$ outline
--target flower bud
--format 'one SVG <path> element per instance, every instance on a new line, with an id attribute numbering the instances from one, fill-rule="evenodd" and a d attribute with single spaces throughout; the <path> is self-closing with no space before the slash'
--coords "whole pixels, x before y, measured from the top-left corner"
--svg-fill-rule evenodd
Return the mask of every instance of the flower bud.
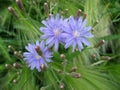
<path id="1" fill-rule="evenodd" d="M 7 47 L 10 49 L 13 47 L 10 45 Z"/>
<path id="2" fill-rule="evenodd" d="M 95 23 L 94 23 L 92 27 L 95 27 L 99 22 L 97 19 Z"/>
<path id="3" fill-rule="evenodd" d="M 5 66 L 7 69 L 11 69 L 12 67 L 13 66 L 9 64 L 5 64 Z"/>
<path id="4" fill-rule="evenodd" d="M 14 16 L 17 17 L 19 16 L 17 14 L 13 7 L 9 6 L 11 7 L 8 7 L 9 12 Z"/>
<path id="5" fill-rule="evenodd" d="M 65 9 L 64 12 L 66 15 L 68 13 L 68 9 Z"/>
<path id="6" fill-rule="evenodd" d="M 100 23 L 98 22 L 100 21 L 96 20 L 96 24 Z"/>
<path id="7" fill-rule="evenodd" d="M 80 75 L 82 74 L 73 72 L 72 71 L 71 76 L 75 78 L 80 78 L 82 76 Z"/>
<path id="8" fill-rule="evenodd" d="M 96 48 L 104 44 L 105 42 L 105 40 L 101 40 L 96 46 L 95 44 L 95 48 Z"/>
<path id="9" fill-rule="evenodd" d="M 15 50 L 11 45 L 8 45 L 8 49 L 12 52 Z"/>
<path id="10" fill-rule="evenodd" d="M 110 60 L 112 58 L 108 56 L 102 56 L 101 59 L 104 60 Z"/>
<path id="11" fill-rule="evenodd" d="M 96 58 L 96 54 L 94 54 L 91 56 L 95 59 Z"/>
<path id="12" fill-rule="evenodd" d="M 79 18 L 81 14 L 82 10 L 80 9 L 78 9 L 76 16 L 77 17 Z"/>
<path id="13" fill-rule="evenodd" d="M 67 60 L 65 60 L 61 63 L 64 67 L 67 63 Z"/>
<path id="14" fill-rule="evenodd" d="M 60 14 L 63 15 L 65 13 L 62 11 L 60 11 Z"/>
<path id="15" fill-rule="evenodd" d="M 19 54 L 23 53 L 21 52 L 23 51 L 18 51 Z"/>
<path id="16" fill-rule="evenodd" d="M 18 56 L 19 52 L 18 54 L 18 51 L 14 51 L 14 55 Z"/>
<path id="17" fill-rule="evenodd" d="M 15 79 L 14 78 L 13 83 L 17 83 L 17 80 Z"/>
<path id="18" fill-rule="evenodd" d="M 85 13 L 84 12 L 83 21 L 86 19 L 87 14 Z"/>
<path id="19" fill-rule="evenodd" d="M 95 29 L 93 28 L 91 29 L 92 33 Z"/>
<path id="20" fill-rule="evenodd" d="M 64 83 L 60 83 L 59 87 L 61 88 L 59 89 L 63 89 L 64 87 Z"/>
<path id="21" fill-rule="evenodd" d="M 76 72 L 77 68 L 75 65 L 74 68 L 73 66 L 70 72 Z"/>
<path id="22" fill-rule="evenodd" d="M 14 63 L 13 66 L 14 67 L 17 69 L 23 68 L 21 67 L 23 66 L 19 63 Z"/>
<path id="23" fill-rule="evenodd" d="M 36 46 L 35 49 L 37 51 L 38 55 L 42 56 L 42 52 L 39 46 Z"/>
<path id="24" fill-rule="evenodd" d="M 58 73 L 62 73 L 62 71 L 58 69 L 57 71 Z"/>
<path id="25" fill-rule="evenodd" d="M 46 88 L 45 87 L 41 87 L 40 90 L 46 90 Z"/>
<path id="26" fill-rule="evenodd" d="M 60 58 L 63 60 L 67 57 L 63 54 L 60 54 Z"/>
<path id="27" fill-rule="evenodd" d="M 15 73 L 18 75 L 20 75 L 20 72 Z"/>
<path id="28" fill-rule="evenodd" d="M 75 51 L 79 51 L 79 49 L 77 48 L 75 48 Z"/>
<path id="29" fill-rule="evenodd" d="M 48 14 L 49 19 L 52 15 L 51 12 L 50 14 Z"/>
<path id="30" fill-rule="evenodd" d="M 41 70 L 43 70 L 43 71 L 47 69 L 47 67 L 43 64 L 40 65 Z"/>
<path id="31" fill-rule="evenodd" d="M 44 3 L 44 9 L 46 14 L 48 14 L 48 3 Z"/>
<path id="32" fill-rule="evenodd" d="M 23 59 L 23 58 L 22 54 L 18 51 L 14 51 L 14 54 L 17 58 L 22 59 Z"/>
<path id="33" fill-rule="evenodd" d="M 24 8 L 21 0 L 16 0 L 16 2 L 18 6 L 21 10 L 24 10 Z"/>

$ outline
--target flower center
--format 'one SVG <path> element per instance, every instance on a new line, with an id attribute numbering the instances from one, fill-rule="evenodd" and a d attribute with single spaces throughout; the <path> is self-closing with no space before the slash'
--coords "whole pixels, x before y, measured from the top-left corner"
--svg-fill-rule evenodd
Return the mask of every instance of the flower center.
<path id="1" fill-rule="evenodd" d="M 35 57 L 38 61 L 41 57 L 40 55 L 36 54 Z"/>
<path id="2" fill-rule="evenodd" d="M 53 31 L 56 37 L 57 36 L 61 33 L 60 32 L 58 29 L 54 29 Z"/>
<path id="3" fill-rule="evenodd" d="M 76 29 L 73 33 L 74 38 L 75 37 L 79 37 L 80 35 L 80 31 L 79 33 Z"/>

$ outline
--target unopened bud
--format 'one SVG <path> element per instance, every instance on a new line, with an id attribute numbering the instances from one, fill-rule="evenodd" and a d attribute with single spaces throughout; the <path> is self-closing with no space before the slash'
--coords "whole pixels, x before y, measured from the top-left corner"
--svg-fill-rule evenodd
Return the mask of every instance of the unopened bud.
<path id="1" fill-rule="evenodd" d="M 73 66 L 70 72 L 76 72 L 77 68 L 75 65 L 74 68 Z"/>
<path id="2" fill-rule="evenodd" d="M 67 14 L 68 13 L 68 9 L 65 9 L 64 13 Z"/>
<path id="3" fill-rule="evenodd" d="M 99 22 L 97 19 L 96 21 L 93 25 L 92 27 L 96 26 Z"/>
<path id="4" fill-rule="evenodd" d="M 36 2 L 33 0 L 32 2 L 35 6 Z"/>
<path id="5" fill-rule="evenodd" d="M 18 51 L 14 51 L 14 55 L 18 56 L 19 52 Z"/>
<path id="6" fill-rule="evenodd" d="M 18 51 L 19 54 L 23 53 L 21 52 L 23 51 Z"/>
<path id="7" fill-rule="evenodd" d="M 48 14 L 48 3 L 44 3 L 44 9 L 46 14 Z"/>
<path id="8" fill-rule="evenodd" d="M 40 48 L 39 46 L 36 46 L 35 49 L 37 52 L 41 49 Z"/>
<path id="9" fill-rule="evenodd" d="M 67 60 L 64 60 L 62 63 L 63 67 L 64 66 L 67 64 Z"/>
<path id="10" fill-rule="evenodd" d="M 98 22 L 100 21 L 96 20 L 96 24 L 100 23 Z"/>
<path id="11" fill-rule="evenodd" d="M 20 51 L 14 51 L 14 54 L 17 58 L 22 59 L 23 59 L 23 56 Z"/>
<path id="12" fill-rule="evenodd" d="M 41 87 L 40 90 L 46 90 L 46 88 L 45 87 Z"/>
<path id="13" fill-rule="evenodd" d="M 17 72 L 17 75 L 20 75 L 20 72 Z"/>
<path id="14" fill-rule="evenodd" d="M 10 49 L 13 47 L 10 45 L 7 47 Z"/>
<path id="15" fill-rule="evenodd" d="M 95 48 L 96 48 L 104 44 L 105 42 L 105 40 L 101 40 L 96 46 L 95 44 Z"/>
<path id="16" fill-rule="evenodd" d="M 92 33 L 95 29 L 93 28 L 91 29 Z"/>
<path id="17" fill-rule="evenodd" d="M 86 19 L 87 14 L 85 13 L 84 12 L 83 21 Z"/>
<path id="18" fill-rule="evenodd" d="M 13 7 L 9 6 L 11 7 L 8 7 L 9 12 L 16 17 L 18 17 L 17 13 L 16 12 Z"/>
<path id="19" fill-rule="evenodd" d="M 12 67 L 13 66 L 9 64 L 5 64 L 5 66 L 7 69 L 11 69 Z"/>
<path id="20" fill-rule="evenodd" d="M 40 65 L 41 70 L 46 70 L 48 68 L 43 64 Z"/>
<path id="21" fill-rule="evenodd" d="M 40 56 L 42 56 L 42 52 L 39 46 L 36 46 L 35 49 Z"/>
<path id="22" fill-rule="evenodd" d="M 64 83 L 60 83 L 59 87 L 61 88 L 59 89 L 63 89 L 64 87 Z"/>
<path id="23" fill-rule="evenodd" d="M 65 13 L 62 11 L 60 11 L 61 16 L 63 14 Z"/>
<path id="24" fill-rule="evenodd" d="M 19 63 L 14 63 L 13 66 L 14 67 L 18 69 L 22 68 L 22 65 Z"/>
<path id="25" fill-rule="evenodd" d="M 58 73 L 62 73 L 62 71 L 58 69 L 57 71 Z"/>
<path id="26" fill-rule="evenodd" d="M 13 83 L 17 83 L 17 80 L 15 79 L 14 78 Z"/>
<path id="27" fill-rule="evenodd" d="M 112 58 L 108 56 L 102 56 L 101 59 L 104 60 L 110 60 Z"/>
<path id="28" fill-rule="evenodd" d="M 77 17 L 79 18 L 81 14 L 82 10 L 80 9 L 78 9 L 76 16 Z"/>
<path id="29" fill-rule="evenodd" d="M 24 8 L 21 0 L 16 0 L 16 2 L 18 6 L 21 10 L 24 10 Z"/>
<path id="30" fill-rule="evenodd" d="M 94 54 L 91 56 L 95 59 L 96 58 L 96 54 Z"/>
<path id="31" fill-rule="evenodd" d="M 51 12 L 50 14 L 48 14 L 49 19 L 52 15 Z"/>
<path id="32" fill-rule="evenodd" d="M 76 78 L 80 78 L 81 76 L 81 74 L 80 73 L 76 73 L 72 72 L 71 75 L 72 77 Z"/>
<path id="33" fill-rule="evenodd" d="M 14 48 L 10 45 L 8 45 L 8 49 L 13 52 L 14 50 Z"/>
<path id="34" fill-rule="evenodd" d="M 60 54 L 60 58 L 63 60 L 67 57 L 63 54 Z"/>
<path id="35" fill-rule="evenodd" d="M 75 51 L 79 51 L 79 49 L 77 48 L 75 48 Z"/>

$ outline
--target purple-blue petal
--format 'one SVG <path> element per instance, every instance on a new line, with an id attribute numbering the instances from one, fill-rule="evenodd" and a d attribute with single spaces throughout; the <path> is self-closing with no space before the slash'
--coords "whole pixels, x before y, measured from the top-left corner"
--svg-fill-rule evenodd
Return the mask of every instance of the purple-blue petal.
<path id="1" fill-rule="evenodd" d="M 59 44 L 58 40 L 55 41 L 54 50 L 57 51 L 58 51 Z"/>
<path id="2" fill-rule="evenodd" d="M 90 42 L 85 38 L 81 38 L 81 42 L 88 46 L 90 46 Z"/>
<path id="3" fill-rule="evenodd" d="M 29 52 L 25 52 L 23 53 L 24 59 L 32 71 L 35 67 L 39 72 L 41 71 L 40 66 L 41 65 L 43 64 L 47 66 L 47 62 L 50 62 L 51 60 L 52 54 L 48 49 L 48 47 L 45 47 L 45 45 L 44 41 L 40 41 L 42 42 L 40 44 L 39 41 L 36 41 L 36 44 L 28 44 L 28 46 L 26 46 L 26 48 L 28 51 Z M 42 56 L 41 56 L 36 52 L 35 47 L 38 46 L 39 46 L 42 53 Z"/>

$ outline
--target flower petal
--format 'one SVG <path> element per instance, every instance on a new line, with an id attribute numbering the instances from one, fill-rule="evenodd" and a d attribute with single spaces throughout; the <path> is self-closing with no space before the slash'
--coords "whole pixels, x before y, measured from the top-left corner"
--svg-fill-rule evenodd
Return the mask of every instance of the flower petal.
<path id="1" fill-rule="evenodd" d="M 57 51 L 58 51 L 59 44 L 58 40 L 55 41 L 54 50 Z"/>
<path id="2" fill-rule="evenodd" d="M 85 38 L 81 38 L 81 40 L 85 45 L 90 46 L 90 42 Z"/>

